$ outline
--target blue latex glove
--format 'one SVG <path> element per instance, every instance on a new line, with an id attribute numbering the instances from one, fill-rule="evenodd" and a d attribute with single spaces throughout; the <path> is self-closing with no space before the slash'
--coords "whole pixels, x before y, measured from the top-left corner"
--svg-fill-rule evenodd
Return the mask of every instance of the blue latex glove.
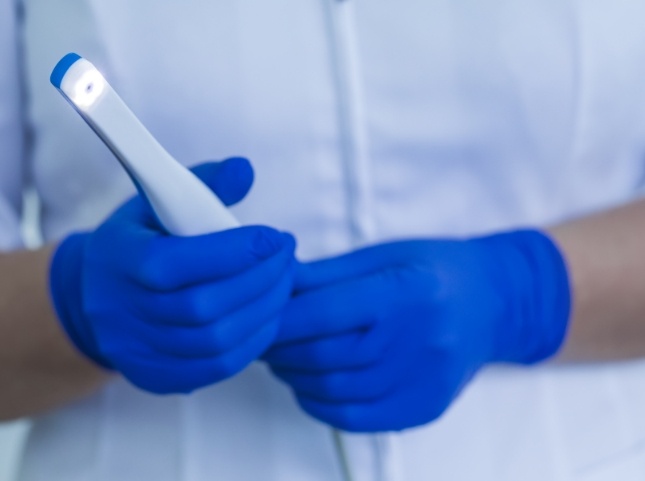
<path id="1" fill-rule="evenodd" d="M 75 345 L 88 357 L 104 367 L 118 371 L 138 387 L 154 393 L 188 392 L 233 376 L 261 355 L 274 340 L 279 330 L 279 317 L 292 292 L 295 241 L 291 235 L 261 226 L 239 228 L 209 235 L 186 238 L 165 235 L 144 197 L 136 196 L 121 207 L 93 232 L 72 235 L 62 242 L 54 255 L 50 272 L 51 293 L 61 323 Z M 227 204 L 233 204 L 245 196 L 253 181 L 253 171 L 247 160 L 236 158 L 224 162 L 204 164 L 192 170 Z"/>
<path id="2" fill-rule="evenodd" d="M 482 366 L 494 362 L 529 364 L 544 360 L 555 353 L 563 341 L 569 316 L 570 298 L 567 273 L 561 254 L 546 236 L 536 231 L 519 231 L 464 241 L 423 240 L 391 243 L 368 248 L 340 257 L 301 266 L 297 279 L 297 294 L 283 314 L 281 333 L 274 347 L 264 356 L 275 374 L 292 388 L 301 407 L 315 418 L 347 431 L 368 432 L 399 430 L 427 423 L 439 417 Z"/>

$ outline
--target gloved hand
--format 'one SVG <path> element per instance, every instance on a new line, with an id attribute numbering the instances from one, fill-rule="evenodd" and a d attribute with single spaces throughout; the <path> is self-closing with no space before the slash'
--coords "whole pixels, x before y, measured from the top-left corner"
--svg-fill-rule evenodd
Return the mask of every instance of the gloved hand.
<path id="1" fill-rule="evenodd" d="M 118 371 L 139 388 L 155 393 L 189 392 L 233 376 L 261 355 L 273 341 L 279 330 L 279 317 L 292 292 L 295 241 L 291 235 L 261 226 L 239 228 L 212 234 L 187 238 L 170 236 L 164 233 L 144 197 L 136 196 L 121 207 L 93 232 L 72 235 L 62 242 L 54 254 L 50 272 L 51 295 L 61 323 L 75 345 L 88 357 L 104 367 Z M 233 204 L 245 196 L 253 182 L 253 171 L 247 160 L 236 158 L 220 163 L 204 164 L 192 170 L 227 204 Z"/>
<path id="2" fill-rule="evenodd" d="M 555 353 L 563 341 L 569 316 L 570 300 L 567 272 L 561 255 L 550 239 L 536 231 L 519 231 L 464 241 L 423 240 L 391 243 L 368 248 L 340 257 L 300 266 L 296 283 L 297 293 L 283 314 L 281 331 L 276 343 L 264 356 L 274 373 L 292 388 L 301 407 L 315 418 L 346 431 L 367 432 L 398 430 L 428 423 L 441 415 L 479 369 L 487 363 L 502 362 L 529 364 L 544 360 Z"/>

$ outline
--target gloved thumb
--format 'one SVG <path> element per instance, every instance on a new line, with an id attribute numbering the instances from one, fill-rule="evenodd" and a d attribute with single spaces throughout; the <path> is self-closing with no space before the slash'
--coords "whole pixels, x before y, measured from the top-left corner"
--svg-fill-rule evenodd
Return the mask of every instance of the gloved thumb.
<path id="1" fill-rule="evenodd" d="M 239 157 L 233 157 L 220 162 L 210 162 L 204 163 L 192 168 L 191 171 L 207 185 L 220 199 L 225 205 L 229 206 L 237 203 L 245 197 L 251 188 L 254 180 L 254 172 L 250 162 L 247 159 Z"/>

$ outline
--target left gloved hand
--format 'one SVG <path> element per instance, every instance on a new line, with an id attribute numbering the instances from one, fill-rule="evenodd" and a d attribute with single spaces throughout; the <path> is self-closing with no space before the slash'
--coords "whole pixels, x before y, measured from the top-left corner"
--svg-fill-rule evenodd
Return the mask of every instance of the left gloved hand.
<path id="1" fill-rule="evenodd" d="M 487 363 L 500 362 L 531 364 L 552 356 L 563 342 L 570 311 L 570 295 L 567 273 L 562 256 L 552 241 L 540 232 L 527 230 L 462 241 L 423 240 L 391 243 L 368 248 L 340 257 L 300 266 L 297 283 L 297 293 L 284 312 L 280 334 L 276 343 L 264 357 L 275 374 L 292 388 L 301 407 L 315 418 L 346 431 L 369 432 L 399 430 L 427 423 L 440 416 L 479 369 Z"/>

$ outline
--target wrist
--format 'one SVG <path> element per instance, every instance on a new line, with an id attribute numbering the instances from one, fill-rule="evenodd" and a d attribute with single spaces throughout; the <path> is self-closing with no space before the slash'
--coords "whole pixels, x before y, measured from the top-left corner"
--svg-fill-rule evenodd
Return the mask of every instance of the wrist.
<path id="1" fill-rule="evenodd" d="M 497 284 L 501 291 L 505 305 L 505 310 L 495 330 L 494 361 L 533 364 L 549 358 L 556 354 L 564 342 L 570 317 L 571 301 L 571 292 L 566 262 L 560 250 L 553 240 L 542 232 L 535 230 L 520 230 L 487 237 L 482 239 L 494 252 L 489 258 L 498 265 L 491 267 L 496 271 Z"/>
<path id="2" fill-rule="evenodd" d="M 52 256 L 49 276 L 50 294 L 57 317 L 60 323 L 72 344 L 85 356 L 103 368 L 111 369 L 110 365 L 100 354 L 90 323 L 86 320 L 83 310 L 82 288 L 83 268 L 83 255 L 89 234 L 79 233 L 70 235 L 56 248 Z"/>

